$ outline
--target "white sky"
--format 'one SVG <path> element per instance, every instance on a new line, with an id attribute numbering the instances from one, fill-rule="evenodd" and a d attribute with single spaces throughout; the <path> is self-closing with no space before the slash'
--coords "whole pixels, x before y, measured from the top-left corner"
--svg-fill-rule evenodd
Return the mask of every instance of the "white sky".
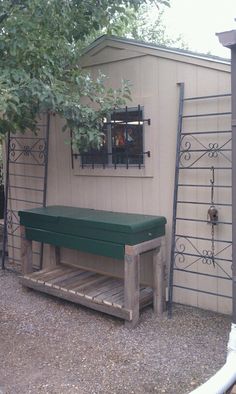
<path id="1" fill-rule="evenodd" d="M 236 0 L 171 0 L 171 7 L 164 12 L 164 23 L 167 27 L 167 32 L 169 36 L 175 36 L 182 35 L 190 50 L 206 53 L 210 51 L 214 55 L 226 57 L 230 57 L 230 50 L 222 46 L 215 35 L 215 33 L 229 30 L 236 29 L 236 23 L 234 19 L 236 18 Z"/>

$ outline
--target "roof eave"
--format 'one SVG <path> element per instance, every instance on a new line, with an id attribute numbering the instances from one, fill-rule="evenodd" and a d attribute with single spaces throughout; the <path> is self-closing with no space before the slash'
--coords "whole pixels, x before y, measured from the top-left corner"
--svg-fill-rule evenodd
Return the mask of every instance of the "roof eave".
<path id="1" fill-rule="evenodd" d="M 104 41 L 109 40 L 116 42 L 125 44 L 126 43 L 130 45 L 157 50 L 168 53 L 178 55 L 186 56 L 190 58 L 196 58 L 194 59 L 204 60 L 212 62 L 215 62 L 228 65 L 230 64 L 230 59 L 221 58 L 217 56 L 202 54 L 186 50 L 174 48 L 169 48 L 161 45 L 157 45 L 136 40 L 127 38 L 123 38 L 111 35 L 103 35 L 91 43 L 88 47 L 84 49 L 83 54 L 87 54 L 91 50 L 96 47 Z"/>

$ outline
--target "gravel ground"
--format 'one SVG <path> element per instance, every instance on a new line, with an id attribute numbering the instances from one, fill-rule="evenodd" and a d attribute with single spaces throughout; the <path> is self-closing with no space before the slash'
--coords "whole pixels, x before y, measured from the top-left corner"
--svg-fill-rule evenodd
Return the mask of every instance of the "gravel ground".
<path id="1" fill-rule="evenodd" d="M 121 320 L 33 291 L 22 288 L 15 274 L 0 271 L 0 393 L 9 394 L 39 393 L 120 394 L 126 393 L 131 394 L 151 393 L 186 394 L 207 379 L 224 364 L 230 326 L 230 317 L 185 306 L 175 306 L 172 320 L 153 317 L 151 307 L 142 312 L 139 326 L 132 331 L 125 329 Z"/>

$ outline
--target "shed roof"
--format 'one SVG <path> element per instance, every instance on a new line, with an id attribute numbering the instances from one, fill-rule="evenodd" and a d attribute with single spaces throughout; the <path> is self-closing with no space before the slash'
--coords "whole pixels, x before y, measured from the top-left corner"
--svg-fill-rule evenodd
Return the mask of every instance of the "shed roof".
<path id="1" fill-rule="evenodd" d="M 127 38 L 123 38 L 115 36 L 103 35 L 94 41 L 84 50 L 82 64 L 88 66 L 116 61 L 128 58 L 143 56 L 148 55 L 171 59 L 188 63 L 199 64 L 212 68 L 218 68 L 227 70 L 230 65 L 230 59 L 220 57 L 212 55 L 199 53 L 183 49 L 174 48 L 136 40 Z M 104 56 L 108 47 L 111 55 L 111 49 L 114 56 L 113 58 Z"/>

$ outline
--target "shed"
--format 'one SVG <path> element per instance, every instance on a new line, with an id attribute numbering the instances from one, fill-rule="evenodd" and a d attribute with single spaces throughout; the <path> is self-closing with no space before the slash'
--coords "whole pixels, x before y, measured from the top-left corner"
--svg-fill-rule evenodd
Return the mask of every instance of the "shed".
<path id="1" fill-rule="evenodd" d="M 56 116 L 50 118 L 49 138 L 46 205 L 62 205 L 111 211 L 165 216 L 167 220 L 166 255 L 168 266 L 170 266 L 174 189 L 178 190 L 175 222 L 177 227 L 174 235 L 175 245 L 179 244 L 174 253 L 173 299 L 178 302 L 225 313 L 231 313 L 231 195 L 230 152 L 231 148 L 230 101 L 230 60 L 207 55 L 201 55 L 188 51 L 164 47 L 111 36 L 102 36 L 91 44 L 85 51 L 81 59 L 81 65 L 95 76 L 100 71 L 109 77 L 107 84 L 116 89 L 123 79 L 131 81 L 132 100 L 126 108 L 110 116 L 110 125 L 124 122 L 130 126 L 131 134 L 126 133 L 126 141 L 130 143 L 128 156 L 122 156 L 122 147 L 124 136 L 117 127 L 107 132 L 103 150 L 103 160 L 92 152 L 84 158 L 71 151 L 70 135 L 61 132 L 63 120 Z M 10 142 L 9 156 L 10 160 L 8 204 L 8 243 L 9 261 L 20 262 L 17 211 L 24 209 L 30 209 L 41 204 L 44 179 L 40 174 L 45 163 L 44 137 L 30 144 L 30 133 L 18 140 L 16 135 Z M 108 257 L 95 257 L 87 253 L 63 249 L 62 260 L 93 269 L 119 277 L 123 276 L 123 265 Z M 191 161 L 190 171 L 182 171 L 175 182 L 177 131 L 181 129 L 184 134 L 180 138 L 179 160 Z M 151 258 L 148 253 L 142 256 L 141 279 L 143 283 L 152 284 Z M 218 207 L 219 224 L 212 226 L 207 217 L 208 207 L 214 204 Z M 185 101 L 182 116 L 183 100 L 180 101 L 180 83 L 184 84 L 184 98 L 193 98 Z M 49 253 L 45 245 L 43 257 L 46 264 Z M 18 156 L 22 162 L 21 172 L 25 177 L 19 176 Z M 45 129 L 46 120 L 42 118 L 42 134 Z M 184 234 L 184 241 L 175 235 Z M 196 163 L 202 169 L 201 174 L 196 167 Z M 185 219 L 177 223 L 176 217 Z M 191 141 L 185 139 L 191 134 Z M 44 158 L 41 163 L 40 152 Z M 38 252 L 35 248 L 35 260 Z"/>

